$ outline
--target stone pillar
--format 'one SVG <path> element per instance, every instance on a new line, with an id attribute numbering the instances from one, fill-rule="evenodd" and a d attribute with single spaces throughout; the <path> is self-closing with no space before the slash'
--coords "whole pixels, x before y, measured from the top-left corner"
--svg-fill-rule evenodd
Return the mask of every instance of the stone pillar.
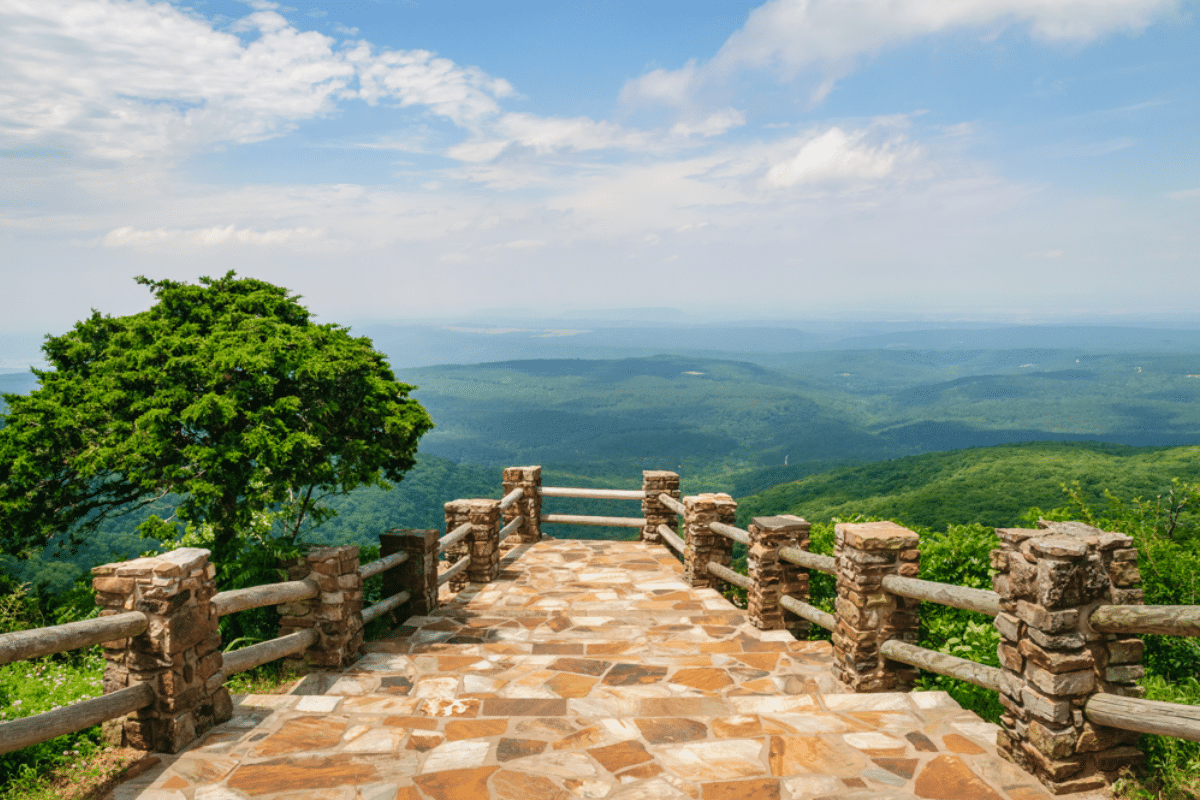
<path id="1" fill-rule="evenodd" d="M 542 502 L 540 491 L 542 484 L 541 466 L 506 467 L 503 472 L 503 494 L 506 495 L 516 488 L 521 488 L 525 491 L 523 497 L 504 511 L 503 521 L 505 525 L 519 515 L 525 519 L 517 531 L 522 543 L 538 542 L 541 538 L 540 522 Z"/>
<path id="2" fill-rule="evenodd" d="M 309 600 L 279 606 L 280 617 L 280 637 L 308 629 L 315 629 L 319 635 L 317 643 L 306 651 L 288 657 L 284 663 L 300 674 L 316 669 L 335 669 L 348 666 L 362 654 L 364 649 L 363 627 L 361 614 L 363 606 L 362 582 L 358 560 L 358 546 L 347 545 L 335 547 L 313 547 L 306 554 L 283 562 L 291 581 L 311 579 L 316 582 L 320 591 L 317 596 Z"/>
<path id="3" fill-rule="evenodd" d="M 155 690 L 155 703 L 106 726 L 106 734 L 115 743 L 143 750 L 177 753 L 214 725 L 231 719 L 232 701 L 223 684 L 221 644 L 217 613 L 209 602 L 215 594 L 215 567 L 208 562 L 209 551 L 196 548 L 183 548 L 158 556 L 99 566 L 92 569 L 97 604 L 101 606 L 100 617 L 136 610 L 146 614 L 150 622 L 144 634 L 128 639 L 102 643 L 106 666 L 102 686 L 107 694 L 136 683 L 147 683 Z"/>
<path id="4" fill-rule="evenodd" d="M 1142 604 L 1137 555 L 1131 537 L 1102 531 L 1079 523 L 1043 523 L 1048 529 L 997 529 L 1001 547 L 991 552 L 995 586 L 1003 611 L 994 621 L 1002 639 L 998 649 L 1002 667 L 1000 701 L 1006 710 L 996 744 L 1001 755 L 1036 775 L 1054 795 L 1098 789 L 1114 781 L 1120 768 L 1141 763 L 1144 755 L 1134 747 L 1140 734 L 1092 724 L 1084 718 L 1083 709 L 1091 695 L 1101 692 L 1142 698 L 1145 690 L 1134 682 L 1144 675 L 1141 640 L 1128 635 L 1103 634 L 1092 631 L 1087 621 L 1096 605 Z"/>
<path id="5" fill-rule="evenodd" d="M 642 502 L 642 515 L 647 520 L 641 534 L 641 541 L 658 544 L 662 542 L 662 538 L 657 529 L 659 525 L 666 525 L 673 531 L 678 532 L 677 514 L 665 506 L 657 499 L 659 494 L 665 493 L 676 500 L 680 499 L 679 478 L 678 473 L 668 471 L 646 470 L 643 474 L 643 491 L 648 495 Z"/>
<path id="6" fill-rule="evenodd" d="M 449 502 L 444 505 L 447 535 L 462 525 L 471 523 L 469 500 L 457 500 Z M 453 566 L 461 560 L 471 558 L 471 545 L 473 540 L 474 530 L 465 537 L 449 547 L 445 551 L 445 560 L 447 567 Z M 470 581 L 469 573 L 471 568 L 465 570 L 452 577 L 446 585 L 451 593 L 456 593 L 467 587 Z"/>
<path id="7" fill-rule="evenodd" d="M 387 556 L 402 551 L 409 553 L 409 558 L 400 565 L 383 573 L 383 598 L 390 597 L 402 591 L 410 591 L 411 599 L 393 611 L 393 621 L 402 622 L 413 616 L 426 616 L 438 607 L 437 564 L 437 547 L 440 536 L 437 530 L 416 530 L 394 529 L 380 536 L 381 556 Z"/>
<path id="8" fill-rule="evenodd" d="M 462 558 L 470 558 L 470 564 L 465 571 L 452 578 L 449 583 L 451 592 L 461 591 L 469 582 L 486 583 L 495 580 L 499 572 L 499 546 L 500 512 L 498 500 L 474 499 L 452 501 L 445 504 L 447 534 L 467 522 L 472 526 L 471 533 L 447 550 L 447 562 L 452 565 Z"/>
<path id="9" fill-rule="evenodd" d="M 919 634 L 918 601 L 893 595 L 882 588 L 882 579 L 888 575 L 916 576 L 919 566 L 919 536 L 915 533 L 890 521 L 865 523 L 838 523 L 835 528 L 836 585 L 836 625 L 832 636 L 835 674 L 844 685 L 855 692 L 889 692 L 910 690 L 919 672 L 916 668 L 886 659 L 879 654 L 880 645 L 891 638 L 915 644 Z"/>
<path id="10" fill-rule="evenodd" d="M 755 517 L 749 527 L 750 543 L 747 560 L 748 574 L 754 584 L 748 595 L 747 615 L 754 626 L 762 630 L 789 630 L 798 638 L 803 638 L 811 627 L 810 623 L 785 610 L 780 604 L 780 598 L 785 595 L 807 602 L 809 598 L 809 570 L 779 558 L 779 548 L 787 546 L 808 551 L 810 524 L 805 519 L 791 515 Z"/>
<path id="11" fill-rule="evenodd" d="M 706 564 L 713 562 L 729 567 L 732 559 L 732 540 L 710 530 L 709 523 L 716 521 L 731 525 L 736 523 L 736 502 L 726 493 L 705 493 L 686 497 L 682 501 L 686 508 L 685 521 L 686 545 L 684 557 L 685 580 L 693 587 L 700 588 L 710 587 L 720 589 L 725 583 L 707 571 Z"/>

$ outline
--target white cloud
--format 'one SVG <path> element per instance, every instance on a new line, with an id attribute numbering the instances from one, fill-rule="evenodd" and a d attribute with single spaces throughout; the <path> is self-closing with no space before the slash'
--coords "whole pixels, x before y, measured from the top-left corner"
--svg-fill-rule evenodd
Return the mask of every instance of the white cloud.
<path id="1" fill-rule="evenodd" d="M 766 184 L 779 187 L 846 181 L 869 181 L 885 178 L 893 172 L 899 157 L 912 158 L 917 149 L 898 136 L 876 146 L 865 143 L 869 132 L 864 130 L 847 133 L 838 127 L 834 127 L 804 142 L 795 155 L 773 164 L 766 173 Z"/>
<path id="2" fill-rule="evenodd" d="M 735 127 L 739 127 L 745 124 L 745 118 L 743 113 L 732 108 L 727 108 L 713 113 L 696 123 L 679 122 L 670 129 L 672 134 L 683 136 L 699 135 L 706 138 L 720 135 Z"/>
<path id="3" fill-rule="evenodd" d="M 710 62 L 698 66 L 694 59 L 676 71 L 655 70 L 629 82 L 621 95 L 628 101 L 649 100 L 684 107 L 702 84 L 722 80 L 740 70 L 772 70 L 788 80 L 804 69 L 817 67 L 824 74 L 812 97 L 818 103 L 832 87 L 835 77 L 848 73 L 855 59 L 929 35 L 957 29 L 971 29 L 994 32 L 1012 25 L 1026 26 L 1034 37 L 1048 41 L 1088 41 L 1115 32 L 1138 33 L 1158 17 L 1179 5 L 1177 0 L 921 0 L 771 0 L 752 12 L 743 27 L 730 37 Z"/>
<path id="4" fill-rule="evenodd" d="M 175 247 L 205 248 L 226 245 L 288 246 L 295 248 L 308 249 L 325 237 L 322 230 L 303 227 L 258 231 L 238 228 L 232 224 L 199 229 L 169 229 L 139 230 L 129 226 L 120 227 L 107 233 L 99 243 L 106 247 L 126 247 L 155 248 L 164 246 Z"/>
<path id="5" fill-rule="evenodd" d="M 364 42 L 339 51 L 330 37 L 296 29 L 268 3 L 235 24 L 231 33 L 218 30 L 208 21 L 165 3 L 151 4 L 143 0 L 5 0 L 0 17 L 0 136 L 12 142 L 54 138 L 80 141 L 85 152 L 106 158 L 177 157 L 220 143 L 249 143 L 286 133 L 302 121 L 334 112 L 338 100 L 353 97 L 371 103 L 394 101 L 403 106 L 421 105 L 461 126 L 470 126 L 499 111 L 494 99 L 513 93 L 509 84 L 425 51 L 375 51 Z"/>

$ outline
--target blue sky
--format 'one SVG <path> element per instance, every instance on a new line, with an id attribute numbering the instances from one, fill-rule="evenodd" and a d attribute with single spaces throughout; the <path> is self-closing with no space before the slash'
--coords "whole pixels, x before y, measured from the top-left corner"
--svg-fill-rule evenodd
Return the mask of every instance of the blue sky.
<path id="1" fill-rule="evenodd" d="M 516 316 L 582 308 L 671 306 L 703 317 L 1069 320 L 1193 317 L 1200 292 L 1200 52 L 1195 3 L 1182 0 L 774 0 L 768 3 L 640 2 L 240 2 L 152 3 L 123 0 L 0 0 L 0 335 L 59 332 L 94 307 L 115 315 L 145 308 L 149 296 L 130 279 L 138 274 L 187 280 L 232 269 L 291 287 L 326 321 L 468 316 L 476 308 L 512 308 Z"/>

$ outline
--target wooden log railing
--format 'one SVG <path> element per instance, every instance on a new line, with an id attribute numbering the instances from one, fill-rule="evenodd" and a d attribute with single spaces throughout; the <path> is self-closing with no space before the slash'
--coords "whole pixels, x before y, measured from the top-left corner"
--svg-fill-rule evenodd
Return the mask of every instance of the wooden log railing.
<path id="1" fill-rule="evenodd" d="M 498 538 L 502 540 L 518 530 L 524 522 L 524 517 L 519 515 L 499 530 Z"/>
<path id="2" fill-rule="evenodd" d="M 546 497 L 559 497 L 593 499 L 640 500 L 646 498 L 646 493 L 640 490 L 595 489 L 583 488 L 553 487 L 541 487 L 539 493 Z"/>
<path id="3" fill-rule="evenodd" d="M 682 555 L 686 547 L 685 542 L 672 530 L 666 525 L 659 525 L 657 530 L 667 544 L 679 554 Z"/>
<path id="4" fill-rule="evenodd" d="M 1095 607 L 1088 620 L 1092 629 L 1101 633 L 1154 634 L 1200 637 L 1200 606 L 1160 606 L 1103 605 Z"/>
<path id="5" fill-rule="evenodd" d="M 709 524 L 709 528 L 715 532 L 732 540 L 748 547 L 750 543 L 750 536 L 748 532 L 730 525 L 714 521 Z"/>
<path id="6" fill-rule="evenodd" d="M 64 735 L 97 725 L 109 720 L 129 714 L 151 705 L 156 698 L 153 689 L 148 683 L 138 683 L 99 697 L 88 699 L 41 714 L 0 723 L 0 754 L 8 753 Z"/>
<path id="7" fill-rule="evenodd" d="M 665 493 L 661 493 L 656 497 L 664 506 L 681 516 L 686 515 L 686 507 L 679 501 Z"/>
<path id="8" fill-rule="evenodd" d="M 818 571 L 828 574 L 835 574 L 835 561 L 833 557 L 814 553 L 794 547 L 784 546 L 779 549 L 779 557 L 804 568 Z"/>
<path id="9" fill-rule="evenodd" d="M 524 496 L 524 489 L 521 487 L 517 487 L 502 498 L 499 505 L 500 510 L 502 511 L 508 508 L 519 500 Z"/>
<path id="10" fill-rule="evenodd" d="M 1001 612 L 999 595 L 993 591 L 953 585 L 906 577 L 889 575 L 882 578 L 882 585 L 885 590 L 900 596 L 939 604 L 984 614 L 993 618 Z"/>
<path id="11" fill-rule="evenodd" d="M 470 534 L 472 530 L 472 523 L 466 522 L 449 532 L 444 536 L 439 539 L 437 551 L 440 554 Z"/>
<path id="12" fill-rule="evenodd" d="M 222 592 L 215 595 L 211 601 L 217 611 L 219 617 L 245 610 L 306 600 L 318 596 L 320 589 L 314 580 L 307 579 L 300 581 L 294 581 L 269 584 Z"/>
<path id="13" fill-rule="evenodd" d="M 227 652 L 223 656 L 223 672 L 226 677 L 249 670 L 278 659 L 306 650 L 317 642 L 319 633 L 314 629 L 307 629 L 285 636 L 279 637 L 236 650 Z"/>
<path id="14" fill-rule="evenodd" d="M 541 523 L 618 527 L 643 528 L 647 521 L 643 518 L 595 516 L 561 514 L 543 514 L 540 519 Z"/>
<path id="15" fill-rule="evenodd" d="M 1101 693 L 1089 698 L 1084 708 L 1084 713 L 1088 720 L 1096 724 L 1147 734 L 1152 734 L 1200 742 L 1200 707 Z"/>
<path id="16" fill-rule="evenodd" d="M 439 575 L 436 582 L 440 586 L 450 581 L 455 576 L 467 569 L 470 564 L 470 558 L 462 558 Z"/>
<path id="17" fill-rule="evenodd" d="M 409 556 L 407 552 L 401 551 L 361 566 L 359 571 L 364 581 L 394 567 L 401 565 L 408 560 Z"/>
<path id="18" fill-rule="evenodd" d="M 147 616 L 138 610 L 126 613 L 0 635 L 0 665 L 93 646 L 106 641 L 112 641 L 139 635 L 146 630 L 148 623 Z"/>

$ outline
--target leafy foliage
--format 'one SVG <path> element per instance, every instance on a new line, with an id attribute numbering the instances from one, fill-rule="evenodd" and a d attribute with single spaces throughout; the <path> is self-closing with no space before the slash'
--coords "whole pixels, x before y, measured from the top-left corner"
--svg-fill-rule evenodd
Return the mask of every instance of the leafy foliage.
<path id="1" fill-rule="evenodd" d="M 172 543 L 188 540 L 210 542 L 216 564 L 234 566 L 250 538 L 269 534 L 293 543 L 308 524 L 318 524 L 333 513 L 322 501 L 363 486 L 385 486 L 413 467 L 417 441 L 433 425 L 423 408 L 407 395 L 413 387 L 396 382 L 384 359 L 365 338 L 355 338 L 338 325 L 313 323 L 307 310 L 283 288 L 252 279 L 237 279 L 232 272 L 219 279 L 202 278 L 199 285 L 139 278 L 157 297 L 151 310 L 126 317 L 92 316 L 64 335 L 48 338 L 43 349 L 53 369 L 35 372 L 42 386 L 27 396 L 5 395 L 9 407 L 0 436 L 0 551 L 22 555 L 67 532 L 77 537 L 100 526 L 111 514 L 139 509 L 170 493 L 180 498 L 172 519 L 148 518 L 142 532 Z"/>

